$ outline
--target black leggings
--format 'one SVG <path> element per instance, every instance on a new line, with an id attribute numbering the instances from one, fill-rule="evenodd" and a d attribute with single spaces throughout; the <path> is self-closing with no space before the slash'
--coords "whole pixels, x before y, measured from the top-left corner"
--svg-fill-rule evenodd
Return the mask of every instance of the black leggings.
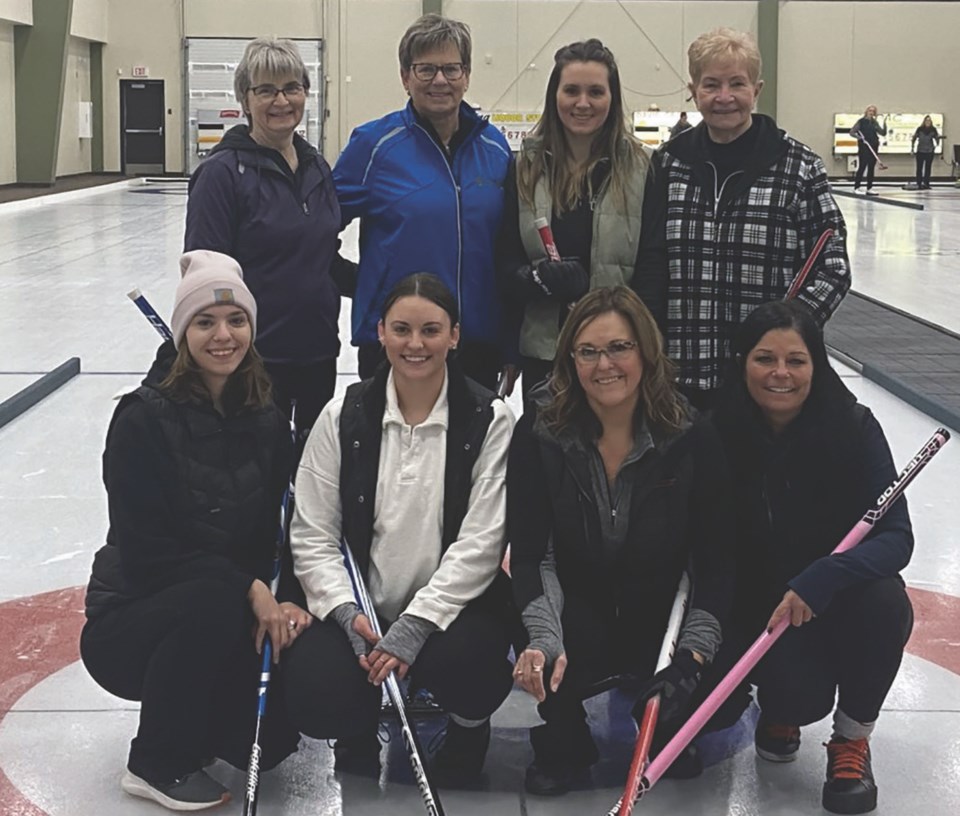
<path id="1" fill-rule="evenodd" d="M 330 619 L 323 622 L 316 619 L 285 654 L 283 674 L 291 717 L 303 733 L 313 738 L 334 738 L 353 737 L 377 733 L 382 688 L 370 684 L 341 627 Z M 446 711 L 474 721 L 488 717 L 505 701 L 512 687 L 512 667 L 508 659 L 511 632 L 502 617 L 490 611 L 483 602 L 474 602 L 467 606 L 446 630 L 433 633 L 425 643 L 408 675 L 412 688 L 424 688 L 430 691 L 438 705 Z"/>
<path id="2" fill-rule="evenodd" d="M 324 406 L 334 395 L 337 375 L 336 358 L 304 365 L 273 363 L 267 363 L 266 367 L 272 381 L 274 401 L 287 418 L 290 418 L 292 401 L 296 399 L 296 418 L 297 434 L 296 457 L 298 463 L 310 432 Z"/>
<path id="3" fill-rule="evenodd" d="M 934 153 L 922 153 L 918 152 L 916 155 L 916 180 L 918 187 L 929 186 L 930 182 Z"/>
<path id="4" fill-rule="evenodd" d="M 859 187 L 866 172 L 867 186 L 868 190 L 872 188 L 874 181 L 874 173 L 877 160 L 867 143 L 860 141 L 858 144 L 858 165 L 855 177 L 855 187 Z"/>
<path id="5" fill-rule="evenodd" d="M 587 716 L 583 701 L 598 692 L 598 682 L 616 675 L 633 675 L 643 682 L 652 675 L 663 635 L 663 631 L 655 632 L 653 622 L 635 621 L 608 621 L 592 606 L 576 596 L 566 596 L 562 613 L 563 643 L 568 662 L 562 683 L 556 693 L 549 691 L 551 666 L 545 667 L 544 682 L 547 692 L 546 700 L 537 707 L 544 724 L 531 729 L 530 737 L 537 763 L 548 766 L 580 766 L 591 764 L 596 758 L 595 749 L 587 724 Z"/>
<path id="6" fill-rule="evenodd" d="M 251 635 L 253 621 L 245 591 L 217 579 L 199 579 L 170 586 L 154 595 L 119 606 L 87 622 L 81 635 L 81 659 L 95 681 L 114 696 L 142 702 L 138 732 L 131 744 L 127 768 L 151 782 L 168 781 L 199 769 L 207 757 L 218 756 L 240 769 L 246 767 L 253 738 L 260 666 Z M 287 721 L 281 683 L 271 683 L 264 723 L 261 727 L 262 769 L 269 769 L 296 750 L 300 736 Z"/>
<path id="7" fill-rule="evenodd" d="M 875 721 L 900 667 L 904 648 L 912 631 L 913 611 L 902 581 L 895 577 L 866 582 L 839 592 L 824 613 L 801 627 L 790 627 L 751 673 L 749 680 L 735 691 L 706 727 L 709 731 L 733 725 L 749 703 L 749 684 L 756 685 L 758 702 L 765 715 L 774 722 L 792 725 L 805 725 L 824 718 L 837 706 L 857 722 L 868 723 Z M 719 653 L 696 695 L 698 704 L 729 670 L 761 631 L 765 622 L 761 622 L 755 632 L 740 631 L 726 637 Z"/>

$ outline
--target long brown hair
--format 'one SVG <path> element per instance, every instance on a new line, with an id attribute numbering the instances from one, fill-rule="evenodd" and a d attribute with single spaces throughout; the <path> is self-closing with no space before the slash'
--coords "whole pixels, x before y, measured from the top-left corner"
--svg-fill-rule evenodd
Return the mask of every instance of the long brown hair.
<path id="1" fill-rule="evenodd" d="M 264 408 L 272 403 L 272 386 L 261 357 L 251 343 L 245 356 L 235 371 L 228 377 L 222 396 L 223 408 L 229 413 L 244 407 L 251 408 Z M 211 402 L 211 396 L 202 378 L 200 368 L 190 353 L 185 339 L 181 344 L 169 372 L 159 385 L 159 389 L 172 398 L 179 401 Z"/>
<path id="2" fill-rule="evenodd" d="M 548 81 L 542 116 L 531 134 L 541 141 L 536 149 L 521 151 L 517 164 L 517 181 L 521 198 L 531 206 L 534 202 L 534 192 L 540 177 L 546 177 L 549 183 L 554 213 L 560 214 L 575 207 L 585 183 L 589 186 L 593 170 L 599 160 L 608 159 L 611 163 L 606 183 L 620 211 L 624 213 L 631 202 L 627 202 L 625 181 L 639 166 L 645 172 L 649 161 L 639 141 L 633 136 L 626 119 L 618 67 L 611 51 L 597 38 L 562 46 L 554 55 L 555 63 Z M 610 109 L 606 121 L 593 140 L 589 160 L 574 173 L 569 168 L 570 151 L 557 108 L 557 94 L 563 69 L 568 65 L 576 62 L 598 62 L 607 68 L 611 99 Z M 597 191 L 590 190 L 590 196 L 595 195 Z"/>
<path id="3" fill-rule="evenodd" d="M 625 285 L 594 289 L 578 301 L 568 316 L 559 337 L 550 387 L 552 398 L 541 414 L 547 426 L 556 433 L 574 424 L 584 427 L 597 422 L 577 374 L 573 353 L 576 339 L 587 324 L 602 314 L 617 313 L 628 323 L 636 340 L 643 364 L 638 408 L 642 410 L 651 429 L 666 433 L 677 432 L 683 425 L 688 413 L 675 387 L 675 367 L 665 354 L 660 334 L 652 315 L 637 295 Z"/>

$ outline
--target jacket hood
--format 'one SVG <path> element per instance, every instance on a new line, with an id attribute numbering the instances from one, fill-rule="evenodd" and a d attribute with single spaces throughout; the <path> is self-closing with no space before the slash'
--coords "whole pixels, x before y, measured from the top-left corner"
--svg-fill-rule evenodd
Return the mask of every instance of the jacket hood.
<path id="1" fill-rule="evenodd" d="M 247 152 L 262 153 L 275 152 L 273 148 L 267 147 L 259 144 L 250 136 L 248 124 L 239 124 L 229 129 L 218 144 L 210 151 L 210 155 L 226 150 L 233 150 Z M 317 150 L 298 134 L 294 134 L 294 144 L 301 159 L 305 156 L 313 156 L 317 154 Z"/>
<path id="2" fill-rule="evenodd" d="M 142 382 L 142 385 L 156 390 L 161 382 L 166 378 L 170 371 L 177 355 L 177 351 L 171 340 L 166 340 L 158 347 L 155 358 L 146 376 Z"/>
<path id="3" fill-rule="evenodd" d="M 758 128 L 755 147 L 749 164 L 756 167 L 768 167 L 781 157 L 787 150 L 786 134 L 771 117 L 761 114 L 753 113 L 753 126 Z M 666 143 L 661 150 L 688 164 L 693 164 L 706 161 L 709 156 L 709 137 L 705 123 L 701 121 L 697 126 L 686 130 Z"/>

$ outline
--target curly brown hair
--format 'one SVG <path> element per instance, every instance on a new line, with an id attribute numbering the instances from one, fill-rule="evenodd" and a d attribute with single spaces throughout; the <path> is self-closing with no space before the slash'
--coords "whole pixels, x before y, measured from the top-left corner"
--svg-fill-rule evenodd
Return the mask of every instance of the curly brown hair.
<path id="1" fill-rule="evenodd" d="M 620 315 L 630 327 L 643 363 L 638 405 L 652 430 L 672 434 L 681 429 L 687 417 L 687 409 L 675 386 L 676 374 L 674 365 L 665 354 L 660 333 L 650 312 L 639 297 L 625 285 L 594 289 L 578 301 L 568 316 L 559 337 L 555 361 L 550 383 L 552 399 L 542 411 L 542 417 L 548 428 L 557 433 L 573 425 L 581 427 L 596 423 L 596 417 L 589 405 L 577 373 L 573 353 L 576 340 L 585 326 L 598 317 L 612 312 Z"/>

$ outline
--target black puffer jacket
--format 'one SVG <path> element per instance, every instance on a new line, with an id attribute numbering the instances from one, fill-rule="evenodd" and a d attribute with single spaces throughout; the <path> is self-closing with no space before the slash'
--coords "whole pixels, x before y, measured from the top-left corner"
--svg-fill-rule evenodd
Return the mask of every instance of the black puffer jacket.
<path id="1" fill-rule="evenodd" d="M 508 468 L 508 535 L 512 549 L 511 563 L 515 601 L 521 610 L 545 591 L 540 569 L 551 538 L 561 587 L 565 598 L 577 597 L 611 625 L 624 621 L 643 621 L 649 632 L 663 632 L 681 572 L 690 565 L 695 586 L 692 608 L 704 610 L 722 624 L 729 610 L 733 580 L 729 480 L 716 430 L 701 422 L 678 434 L 652 433 L 652 446 L 636 461 L 624 466 L 635 471 L 628 476 L 631 494 L 627 540 L 617 552 L 604 551 L 600 514 L 612 512 L 592 490 L 587 448 L 594 443 L 569 435 L 556 436 L 527 411 L 515 427 Z"/>
<path id="2" fill-rule="evenodd" d="M 276 408 L 228 410 L 223 417 L 208 403 L 173 401 L 157 389 L 169 370 L 175 351 L 169 341 L 159 348 L 157 358 L 140 388 L 122 399 L 110 423 L 103 460 L 103 476 L 108 495 L 110 525 L 106 545 L 96 554 L 86 602 L 88 618 L 113 605 L 147 595 L 184 580 L 214 576 L 247 589 L 256 577 L 268 581 L 275 546 L 279 506 L 292 462 L 291 444 L 286 422 Z"/>

